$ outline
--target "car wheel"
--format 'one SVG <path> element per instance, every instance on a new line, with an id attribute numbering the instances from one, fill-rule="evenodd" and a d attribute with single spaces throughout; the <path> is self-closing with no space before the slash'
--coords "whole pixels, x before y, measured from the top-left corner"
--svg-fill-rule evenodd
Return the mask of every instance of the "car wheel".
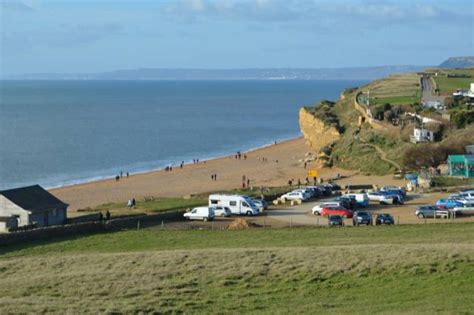
<path id="1" fill-rule="evenodd" d="M 207 216 L 206 218 L 205 216 L 203 219 L 204 222 L 207 222 L 208 220 Z"/>
<path id="2" fill-rule="evenodd" d="M 252 216 L 252 212 L 251 211 L 247 211 L 246 215 L 248 216 Z"/>
<path id="3" fill-rule="evenodd" d="M 224 217 L 226 215 L 223 213 L 219 216 Z"/>
<path id="4" fill-rule="evenodd" d="M 419 216 L 417 217 L 421 219 L 425 218 L 425 215 L 422 213 L 420 213 L 416 216 Z"/>

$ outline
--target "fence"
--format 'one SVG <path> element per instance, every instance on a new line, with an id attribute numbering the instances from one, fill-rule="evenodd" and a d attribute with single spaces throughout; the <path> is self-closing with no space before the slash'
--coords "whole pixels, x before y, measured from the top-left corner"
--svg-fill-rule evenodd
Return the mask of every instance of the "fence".
<path id="1" fill-rule="evenodd" d="M 0 247 L 10 245 L 34 241 L 41 241 L 54 238 L 69 237 L 77 235 L 82 235 L 98 233 L 107 231 L 111 231 L 137 227 L 138 225 L 141 227 L 146 227 L 160 224 L 163 222 L 182 220 L 184 211 L 176 211 L 166 213 L 119 218 L 101 222 L 97 221 L 87 222 L 57 226 L 47 227 L 24 231 L 18 231 L 4 234 L 0 234 Z"/>

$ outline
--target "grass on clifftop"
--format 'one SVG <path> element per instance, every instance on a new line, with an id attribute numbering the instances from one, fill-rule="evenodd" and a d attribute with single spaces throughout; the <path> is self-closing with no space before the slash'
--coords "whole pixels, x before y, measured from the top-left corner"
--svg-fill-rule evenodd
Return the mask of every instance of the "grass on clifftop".
<path id="1" fill-rule="evenodd" d="M 32 247 L 2 249 L 4 254 L 0 256 L 0 272 L 2 279 L 0 290 L 0 313 L 110 313 L 114 312 L 131 313 L 149 312 L 170 313 L 318 313 L 323 312 L 346 313 L 433 313 L 437 312 L 466 313 L 474 309 L 474 301 L 471 296 L 474 280 L 474 224 L 452 224 L 363 228 L 317 229 L 304 228 L 292 229 L 261 229 L 237 231 L 163 231 L 152 229 L 96 235 L 53 243 L 38 244 Z"/>

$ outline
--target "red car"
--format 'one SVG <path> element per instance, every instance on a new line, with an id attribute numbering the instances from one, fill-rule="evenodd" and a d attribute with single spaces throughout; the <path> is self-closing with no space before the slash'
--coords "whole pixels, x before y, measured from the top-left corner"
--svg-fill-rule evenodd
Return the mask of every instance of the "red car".
<path id="1" fill-rule="evenodd" d="M 352 218 L 353 216 L 353 212 L 345 208 L 341 207 L 326 207 L 322 209 L 321 214 L 322 215 L 326 216 L 333 215 L 338 215 L 343 216 L 347 218 Z"/>

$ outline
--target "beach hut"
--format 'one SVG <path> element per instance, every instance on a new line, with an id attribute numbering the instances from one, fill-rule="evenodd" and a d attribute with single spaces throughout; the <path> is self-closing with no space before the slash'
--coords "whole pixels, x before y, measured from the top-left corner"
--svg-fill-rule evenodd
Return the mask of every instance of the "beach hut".
<path id="1" fill-rule="evenodd" d="M 457 176 L 467 178 L 474 178 L 474 155 L 449 155 L 448 158 L 449 176 Z"/>
<path id="2" fill-rule="evenodd" d="M 0 217 L 14 217 L 17 221 L 18 226 L 36 226 L 40 227 L 45 226 L 66 224 L 67 215 L 66 213 L 68 205 L 60 200 L 38 185 L 18 188 L 8 190 L 0 191 Z"/>

